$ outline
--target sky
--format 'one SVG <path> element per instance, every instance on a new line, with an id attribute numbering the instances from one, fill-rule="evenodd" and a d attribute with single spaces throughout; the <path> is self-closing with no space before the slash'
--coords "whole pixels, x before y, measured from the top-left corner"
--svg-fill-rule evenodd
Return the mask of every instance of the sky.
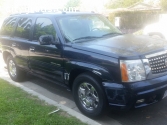
<path id="1" fill-rule="evenodd" d="M 45 10 L 56 9 L 54 10 L 62 9 L 67 10 L 64 7 L 68 1 L 69 0 L 0 0 L 0 2 L 3 1 L 3 6 L 0 6 L 0 12 L 4 14 L 5 15 L 16 13 L 20 13 L 27 12 L 29 13 L 37 11 L 44 9 Z M 88 11 L 95 11 L 100 13 L 103 9 L 104 11 L 104 5 L 110 0 L 81 0 L 82 6 L 81 12 L 84 9 Z M 160 0 L 143 0 L 147 3 L 152 2 L 156 2 Z"/>
<path id="2" fill-rule="evenodd" d="M 49 9 L 53 8 L 55 9 L 59 9 L 64 7 L 68 0 L 3 0 L 3 8 L 2 6 L 0 7 L 1 11 L 5 12 L 8 11 L 10 13 L 15 13 L 19 12 L 18 13 L 22 11 L 31 11 L 38 10 L 42 8 L 45 9 Z M 84 6 L 84 8 L 88 8 L 90 10 L 92 8 L 96 8 L 100 9 L 104 8 L 104 4 L 109 0 L 81 0 L 82 6 Z"/>

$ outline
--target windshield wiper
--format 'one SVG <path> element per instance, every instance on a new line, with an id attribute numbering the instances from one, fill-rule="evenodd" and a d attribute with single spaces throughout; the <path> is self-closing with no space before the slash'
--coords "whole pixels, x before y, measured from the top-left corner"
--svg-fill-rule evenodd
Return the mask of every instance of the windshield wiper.
<path id="1" fill-rule="evenodd" d="M 82 37 L 74 39 L 73 41 L 85 39 L 92 39 L 96 38 L 100 38 L 102 37 L 94 36 L 85 36 L 87 37 Z"/>
<path id="2" fill-rule="evenodd" d="M 103 36 L 116 35 L 122 35 L 122 33 L 106 33 L 108 34 L 104 34 Z"/>

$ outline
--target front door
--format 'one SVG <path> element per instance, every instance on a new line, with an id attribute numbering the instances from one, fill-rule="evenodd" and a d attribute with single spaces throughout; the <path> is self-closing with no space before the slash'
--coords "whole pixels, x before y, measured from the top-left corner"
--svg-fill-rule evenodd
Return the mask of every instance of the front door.
<path id="1" fill-rule="evenodd" d="M 37 19 L 34 26 L 33 39 L 30 45 L 29 51 L 30 67 L 32 71 L 42 76 L 50 78 L 52 80 L 56 80 L 60 82 L 63 82 L 63 65 L 62 50 L 58 48 L 54 45 L 40 45 L 40 43 L 38 41 L 40 36 L 43 35 L 53 35 L 55 38 L 56 34 L 56 31 L 51 19 L 47 18 L 37 18 Z"/>

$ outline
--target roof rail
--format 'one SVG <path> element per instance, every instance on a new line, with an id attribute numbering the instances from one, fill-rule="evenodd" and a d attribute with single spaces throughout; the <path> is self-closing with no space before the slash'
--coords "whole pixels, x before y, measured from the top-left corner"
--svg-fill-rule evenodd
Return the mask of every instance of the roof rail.
<path id="1" fill-rule="evenodd" d="M 16 15 L 29 14 L 42 14 L 42 12 L 36 12 L 32 13 L 19 13 L 11 14 L 10 16 Z"/>
<path id="2" fill-rule="evenodd" d="M 53 13 L 59 12 L 63 14 L 67 14 L 66 13 L 65 11 L 60 11 L 56 10 L 58 11 L 48 10 L 41 10 L 37 12 L 29 12 L 19 13 L 11 14 L 10 16 L 16 15 L 27 14 L 40 14 Z"/>
<path id="3" fill-rule="evenodd" d="M 27 14 L 25 13 L 16 13 L 14 14 L 9 15 L 11 16 L 16 15 Z"/>
<path id="4" fill-rule="evenodd" d="M 57 12 L 64 14 L 69 13 L 67 12 L 71 12 L 72 11 L 67 11 L 59 10 L 55 11 L 47 10 L 41 10 L 38 12 L 33 12 L 27 13 L 29 12 L 19 13 L 11 14 L 10 16 L 18 15 L 27 14 L 47 14 L 52 13 L 50 14 L 59 13 Z M 74 12 L 82 12 L 78 10 L 76 11 Z M 93 11 L 91 11 L 91 13 L 96 13 Z"/>

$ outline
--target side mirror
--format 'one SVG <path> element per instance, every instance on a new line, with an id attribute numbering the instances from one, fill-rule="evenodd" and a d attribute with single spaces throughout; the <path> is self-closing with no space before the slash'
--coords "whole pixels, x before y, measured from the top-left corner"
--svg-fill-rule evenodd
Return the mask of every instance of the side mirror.
<path id="1" fill-rule="evenodd" d="M 40 45 L 49 45 L 53 43 L 54 43 L 54 37 L 51 35 L 42 35 L 39 37 L 39 41 Z"/>

